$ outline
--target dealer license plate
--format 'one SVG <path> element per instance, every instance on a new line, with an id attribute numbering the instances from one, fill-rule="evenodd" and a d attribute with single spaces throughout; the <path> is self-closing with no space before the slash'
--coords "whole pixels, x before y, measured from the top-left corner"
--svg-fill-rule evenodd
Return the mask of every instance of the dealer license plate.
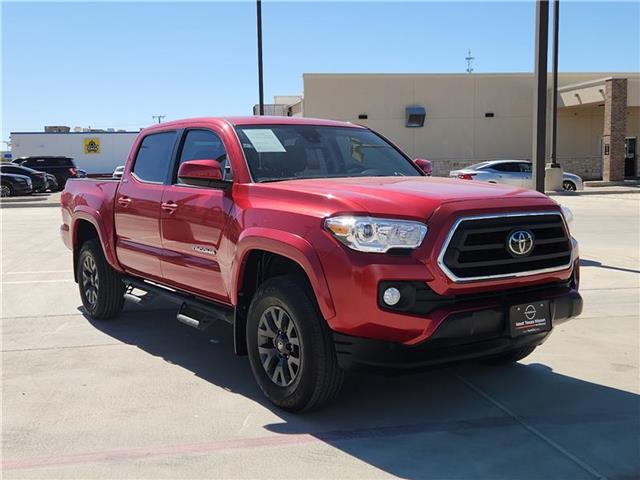
<path id="1" fill-rule="evenodd" d="M 534 334 L 550 330 L 551 326 L 550 311 L 549 301 L 539 301 L 525 304 L 517 305 L 510 307 L 509 315 L 511 336 L 516 337 L 526 335 Z"/>

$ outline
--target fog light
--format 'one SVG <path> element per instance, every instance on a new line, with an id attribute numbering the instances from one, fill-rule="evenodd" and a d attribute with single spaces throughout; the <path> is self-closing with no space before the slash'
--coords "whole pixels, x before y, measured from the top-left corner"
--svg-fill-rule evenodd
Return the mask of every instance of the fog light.
<path id="1" fill-rule="evenodd" d="M 387 305 L 392 306 L 396 305 L 400 301 L 401 295 L 398 289 L 394 287 L 390 287 L 385 290 L 383 296 L 383 300 Z"/>

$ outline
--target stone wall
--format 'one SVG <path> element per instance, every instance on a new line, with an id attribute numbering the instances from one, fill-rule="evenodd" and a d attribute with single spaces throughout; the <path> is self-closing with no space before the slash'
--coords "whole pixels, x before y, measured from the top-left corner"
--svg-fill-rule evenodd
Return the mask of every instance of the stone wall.
<path id="1" fill-rule="evenodd" d="M 597 180 L 602 178 L 602 160 L 597 157 L 565 158 L 560 157 L 558 160 L 566 172 L 574 173 L 580 176 L 585 180 Z M 433 175 L 444 177 L 448 176 L 450 171 L 464 168 L 472 164 L 481 162 L 477 160 L 432 160 L 433 170 Z"/>

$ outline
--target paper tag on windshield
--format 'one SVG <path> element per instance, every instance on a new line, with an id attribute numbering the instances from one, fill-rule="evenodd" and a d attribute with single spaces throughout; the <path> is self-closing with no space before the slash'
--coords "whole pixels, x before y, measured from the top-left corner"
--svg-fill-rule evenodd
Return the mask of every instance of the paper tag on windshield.
<path id="1" fill-rule="evenodd" d="M 274 133 L 271 129 L 244 129 L 243 131 L 253 145 L 256 151 L 260 153 L 277 152 L 286 152 L 286 150 Z"/>

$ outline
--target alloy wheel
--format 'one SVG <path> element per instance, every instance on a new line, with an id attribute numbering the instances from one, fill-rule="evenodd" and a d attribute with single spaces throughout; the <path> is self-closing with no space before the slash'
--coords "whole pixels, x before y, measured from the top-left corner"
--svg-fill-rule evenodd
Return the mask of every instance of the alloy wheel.
<path id="1" fill-rule="evenodd" d="M 5 197 L 9 197 L 11 195 L 11 191 L 9 187 L 5 185 L 2 185 L 0 191 L 0 197 L 5 198 Z"/>
<path id="2" fill-rule="evenodd" d="M 263 312 L 258 325 L 257 343 L 262 367 L 273 383 L 281 387 L 287 387 L 295 381 L 300 371 L 302 359 L 302 354 L 299 333 L 294 320 L 283 308 L 276 306 L 270 306 Z"/>
<path id="3" fill-rule="evenodd" d="M 82 267 L 82 280 L 85 297 L 92 307 L 96 305 L 98 297 L 99 280 L 97 266 L 93 256 L 87 255 L 84 259 Z"/>
<path id="4" fill-rule="evenodd" d="M 575 191 L 576 189 L 576 187 L 572 182 L 566 181 L 563 184 L 563 189 L 566 191 Z"/>

